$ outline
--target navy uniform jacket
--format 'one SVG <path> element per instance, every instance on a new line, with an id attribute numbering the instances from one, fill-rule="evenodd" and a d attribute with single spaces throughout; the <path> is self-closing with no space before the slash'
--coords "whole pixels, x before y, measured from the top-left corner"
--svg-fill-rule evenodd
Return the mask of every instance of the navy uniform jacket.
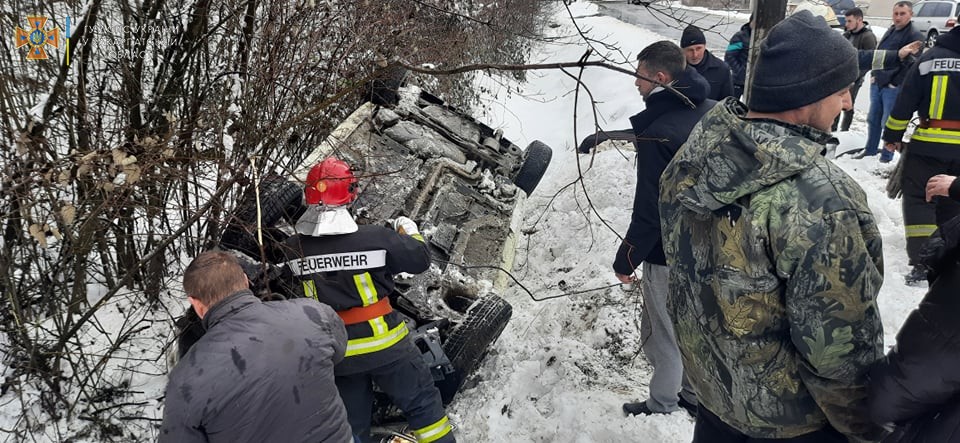
<path id="1" fill-rule="evenodd" d="M 698 65 L 692 65 L 697 71 L 702 76 L 707 80 L 710 86 L 708 98 L 717 101 L 733 95 L 733 89 L 732 76 L 730 68 L 725 62 L 716 57 L 706 49 L 704 57 Z"/>
<path id="2" fill-rule="evenodd" d="M 945 159 L 960 159 L 960 129 L 948 129 L 936 127 L 936 120 L 953 122 L 960 126 L 960 27 L 956 27 L 949 32 L 939 37 L 934 47 L 926 51 L 908 72 L 901 88 L 895 104 L 885 125 L 883 140 L 887 142 L 900 142 L 914 111 L 920 116 L 921 124 L 912 135 L 909 152 Z M 935 120 L 929 127 L 924 127 L 923 120 Z"/>
<path id="3" fill-rule="evenodd" d="M 314 298 L 338 311 L 370 305 L 390 295 L 395 287 L 393 275 L 400 273 L 421 273 L 428 269 L 431 263 L 428 249 L 421 236 L 407 236 L 381 226 L 361 225 L 356 233 L 313 237 L 300 234 L 290 237 L 285 243 L 286 266 L 293 275 L 295 290 L 303 296 Z M 408 330 L 400 314 L 395 311 L 363 323 L 347 325 L 348 341 L 345 358 L 336 368 L 336 375 L 348 375 L 366 371 L 392 363 L 410 352 L 419 353 L 407 335 Z"/>

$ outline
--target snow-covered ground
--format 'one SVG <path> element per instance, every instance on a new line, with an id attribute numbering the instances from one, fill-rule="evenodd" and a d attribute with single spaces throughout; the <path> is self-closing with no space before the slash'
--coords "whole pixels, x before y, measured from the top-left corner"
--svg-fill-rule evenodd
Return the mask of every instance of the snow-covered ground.
<path id="1" fill-rule="evenodd" d="M 528 201 L 522 227 L 527 234 L 519 240 L 514 275 L 538 298 L 583 291 L 573 295 L 539 302 L 515 285 L 504 294 L 514 307 L 514 317 L 480 369 L 472 387 L 466 388 L 448 410 L 462 442 L 689 442 L 694 421 L 683 413 L 648 417 L 625 417 L 621 412 L 621 403 L 646 398 L 650 369 L 640 350 L 638 319 L 642 307 L 636 294 L 619 288 L 610 266 L 621 234 L 628 226 L 635 179 L 633 153 L 606 147 L 594 156 L 578 156 L 573 150 L 580 138 L 594 131 L 594 115 L 587 89 L 596 103 L 597 124 L 607 129 L 629 128 L 628 117 L 644 108 L 630 76 L 593 66 L 582 73 L 583 89 L 575 95 L 577 69 L 528 72 L 528 83 L 519 84 L 504 76 L 485 77 L 478 81 L 489 90 L 483 120 L 504 130 L 506 136 L 522 147 L 538 138 L 554 148 L 553 162 L 537 191 Z M 874 161 L 842 159 L 837 162 L 864 187 L 884 238 L 887 277 L 879 298 L 888 345 L 892 345 L 897 329 L 925 291 L 904 286 L 902 277 L 907 271 L 899 201 L 887 199 L 883 190 L 886 181 L 878 176 L 891 166 L 880 166 Z M 594 3 L 576 2 L 570 8 L 578 26 L 592 38 L 611 46 L 592 43 L 596 53 L 603 53 L 632 71 L 631 62 L 643 47 L 664 37 L 599 14 Z M 531 62 L 576 62 L 588 48 L 562 5 L 558 5 L 549 31 L 557 38 L 541 45 Z M 166 380 L 162 358 L 138 370 L 130 387 L 141 416 L 158 420 L 163 409 L 159 400 Z M 34 394 L 0 404 L 0 429 L 8 429 L 24 417 L 23 410 L 40 408 Z M 869 98 L 862 90 L 852 132 L 840 134 L 841 150 L 862 145 L 866 128 L 864 117 Z M 104 325 L 122 324 L 127 316 L 122 305 L 112 303 L 96 317 Z M 56 441 L 57 427 L 68 428 L 72 424 L 60 422 L 33 436 L 36 441 Z M 149 429 L 133 434 L 150 436 Z M 617 46 L 623 53 L 609 50 Z"/>
<path id="2" fill-rule="evenodd" d="M 537 298 L 597 288 L 602 289 L 537 303 L 519 287 L 511 287 L 505 296 L 514 306 L 514 317 L 479 371 L 478 384 L 462 393 L 449 410 L 461 441 L 472 442 L 690 442 L 694 421 L 681 411 L 667 416 L 625 417 L 620 410 L 623 402 L 647 398 L 650 367 L 639 350 L 639 300 L 635 294 L 610 285 L 616 283 L 610 264 L 620 241 L 614 231 L 624 233 L 629 222 L 635 179 L 633 153 L 607 147 L 593 156 L 579 156 L 573 152 L 580 138 L 593 132 L 593 113 L 584 89 L 574 107 L 577 70 L 528 72 L 528 84 L 518 85 L 497 77 L 481 79 L 481 83 L 494 91 L 487 99 L 487 114 L 483 117 L 521 147 L 538 138 L 554 148 L 553 163 L 536 191 L 527 202 L 523 229 L 534 232 L 520 240 L 514 273 Z M 904 285 L 903 276 L 908 270 L 899 200 L 888 199 L 882 174 L 892 168 L 872 160 L 841 159 L 836 162 L 864 187 L 884 240 L 885 280 L 879 299 L 887 347 L 892 345 L 897 330 L 925 291 Z M 644 108 L 630 76 L 601 68 L 587 68 L 581 80 L 594 96 L 599 124 L 608 130 L 629 128 L 628 117 Z M 630 61 L 647 44 L 664 38 L 608 17 L 597 16 L 595 4 L 579 1 L 570 6 L 578 25 L 592 37 L 619 48 Z M 587 48 L 561 5 L 553 19 L 556 41 L 541 47 L 530 63 L 578 60 Z M 870 96 L 863 90 L 851 132 L 838 134 L 842 150 L 863 146 L 866 130 L 865 115 Z"/>

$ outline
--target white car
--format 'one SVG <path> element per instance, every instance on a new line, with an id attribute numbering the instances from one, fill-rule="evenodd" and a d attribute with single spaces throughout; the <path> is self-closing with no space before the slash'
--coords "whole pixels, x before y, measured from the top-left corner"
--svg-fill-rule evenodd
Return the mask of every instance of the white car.
<path id="1" fill-rule="evenodd" d="M 928 47 L 932 47 L 939 35 L 950 31 L 957 23 L 958 14 L 960 14 L 960 1 L 952 0 L 931 0 L 917 3 L 914 7 L 914 12 L 913 23 L 916 30 L 926 37 L 926 43 Z"/>

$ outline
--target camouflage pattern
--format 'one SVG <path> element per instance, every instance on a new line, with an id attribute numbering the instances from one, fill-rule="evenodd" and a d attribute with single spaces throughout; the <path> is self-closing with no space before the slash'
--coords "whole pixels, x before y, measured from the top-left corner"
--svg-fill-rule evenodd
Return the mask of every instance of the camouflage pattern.
<path id="1" fill-rule="evenodd" d="M 759 119 L 745 120 L 746 107 L 730 98 L 713 108 L 696 127 L 662 175 L 660 209 L 666 256 L 671 269 L 669 306 L 674 319 L 685 368 L 703 406 L 746 435 L 758 438 L 788 438 L 819 430 L 828 422 L 854 441 L 878 439 L 882 431 L 869 422 L 865 408 L 865 369 L 882 355 L 882 327 L 875 299 L 882 282 L 881 238 L 861 187 L 822 154 L 828 134 L 809 127 Z"/>

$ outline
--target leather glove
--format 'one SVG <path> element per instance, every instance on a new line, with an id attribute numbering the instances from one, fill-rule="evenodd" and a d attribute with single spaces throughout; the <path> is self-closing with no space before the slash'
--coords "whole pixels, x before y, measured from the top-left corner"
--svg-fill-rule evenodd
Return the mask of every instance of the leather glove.
<path id="1" fill-rule="evenodd" d="M 578 152 L 583 153 L 588 153 L 598 145 L 611 139 L 606 133 L 600 132 L 595 134 L 585 137 L 581 143 L 578 148 Z"/>
<path id="2" fill-rule="evenodd" d="M 393 220 L 393 228 L 399 233 L 404 235 L 408 235 L 412 236 L 420 233 L 417 225 L 414 221 L 407 217 L 403 216 L 400 216 Z"/>

